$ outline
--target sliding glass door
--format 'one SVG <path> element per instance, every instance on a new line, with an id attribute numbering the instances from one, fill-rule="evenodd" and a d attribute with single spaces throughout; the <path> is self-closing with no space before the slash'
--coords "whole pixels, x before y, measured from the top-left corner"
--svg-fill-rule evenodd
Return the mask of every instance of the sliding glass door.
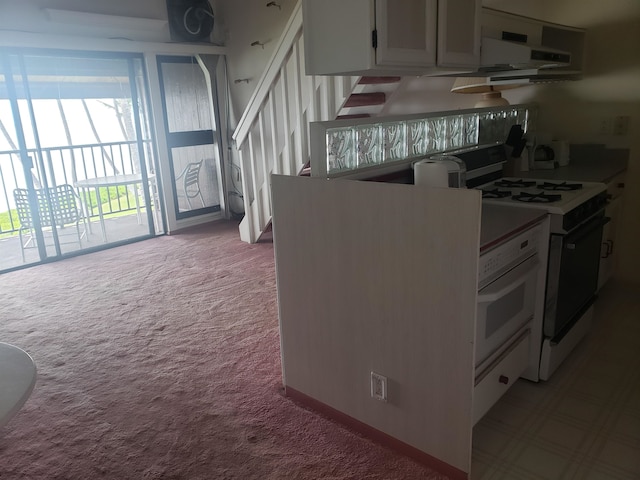
<path id="1" fill-rule="evenodd" d="M 0 271 L 58 258 L 89 249 L 94 250 L 163 232 L 153 144 L 149 122 L 145 72 L 141 56 L 130 54 L 108 54 L 10 50 L 0 50 Z"/>
<path id="2" fill-rule="evenodd" d="M 0 128 L 2 135 L 0 139 L 0 179 L 2 187 L 0 201 L 0 246 L 1 270 L 25 264 L 33 263 L 47 256 L 40 215 L 37 208 L 32 208 L 36 213 L 27 221 L 23 220 L 31 208 L 35 199 L 23 195 L 35 190 L 32 172 L 34 165 L 33 158 L 28 151 L 23 129 L 17 91 L 21 84 L 22 75 L 11 73 L 16 69 L 16 57 L 0 51 Z M 30 257 L 25 254 L 27 246 L 38 250 Z M 60 248 L 58 236 L 54 236 L 53 241 L 56 248 Z M 20 210 L 16 202 L 16 196 L 19 196 Z"/>

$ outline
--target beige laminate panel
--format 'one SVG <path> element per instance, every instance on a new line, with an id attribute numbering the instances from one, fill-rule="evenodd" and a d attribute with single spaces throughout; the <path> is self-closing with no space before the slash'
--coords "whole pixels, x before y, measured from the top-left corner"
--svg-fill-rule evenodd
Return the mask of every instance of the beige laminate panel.
<path id="1" fill-rule="evenodd" d="M 544 211 L 534 209 L 518 208 L 501 205 L 493 205 L 483 204 L 482 209 L 482 215 L 480 245 L 480 252 L 483 254 L 502 242 L 507 238 L 527 228 L 533 224 L 542 221 L 548 214 Z"/>
<path id="2" fill-rule="evenodd" d="M 272 179 L 274 236 L 278 289 L 284 384 L 468 473 L 470 464 L 472 391 L 474 378 L 473 351 L 481 203 L 479 190 L 429 189 L 407 185 L 273 175 Z M 370 371 L 388 377 L 388 399 L 387 403 L 370 398 Z"/>

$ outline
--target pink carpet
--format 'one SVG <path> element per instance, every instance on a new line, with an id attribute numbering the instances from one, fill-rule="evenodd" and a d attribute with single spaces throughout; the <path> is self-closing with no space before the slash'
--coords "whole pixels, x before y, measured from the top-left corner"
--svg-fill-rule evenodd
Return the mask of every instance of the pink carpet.
<path id="1" fill-rule="evenodd" d="M 439 479 L 446 478 L 284 398 L 282 391 L 273 250 L 271 241 L 250 245 L 240 242 L 236 223 L 223 222 L 172 236 L 162 237 L 0 276 L 1 301 L 0 340 L 26 349 L 36 359 L 39 375 L 34 392 L 21 411 L 0 431 L 0 480 L 23 479 Z"/>

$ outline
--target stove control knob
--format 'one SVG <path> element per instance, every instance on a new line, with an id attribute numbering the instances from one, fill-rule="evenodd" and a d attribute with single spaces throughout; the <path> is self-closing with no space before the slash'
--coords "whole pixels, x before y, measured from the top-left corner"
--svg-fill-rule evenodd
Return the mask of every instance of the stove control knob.
<path id="1" fill-rule="evenodd" d="M 504 375 L 500 375 L 499 380 L 498 378 L 499 383 L 501 383 L 507 385 L 508 385 L 509 381 L 509 377 L 508 377 Z"/>

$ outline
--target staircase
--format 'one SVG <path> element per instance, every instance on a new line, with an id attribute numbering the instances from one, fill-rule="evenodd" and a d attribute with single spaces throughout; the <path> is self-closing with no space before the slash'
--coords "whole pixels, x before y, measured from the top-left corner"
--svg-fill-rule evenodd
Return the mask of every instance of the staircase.
<path id="1" fill-rule="evenodd" d="M 309 122 L 368 117 L 380 114 L 390 95 L 397 87 L 401 77 L 315 76 L 304 75 L 304 55 L 301 1 L 295 8 L 271 59 L 233 135 L 239 157 L 242 181 L 245 215 L 240 224 L 240 237 L 244 242 L 255 243 L 271 227 L 271 200 L 270 177 L 272 173 L 290 175 L 308 175 L 310 155 L 309 146 Z"/>
<path id="2" fill-rule="evenodd" d="M 376 77 L 364 76 L 359 78 L 351 93 L 334 119 L 343 120 L 374 117 L 382 114 L 384 107 L 393 93 L 397 89 L 402 77 Z M 310 162 L 307 162 L 300 173 L 303 176 L 311 176 L 311 171 Z"/>
<path id="3" fill-rule="evenodd" d="M 402 77 L 363 76 L 359 80 L 343 107 L 337 116 L 337 119 L 367 118 L 381 114 L 385 105 L 390 97 L 397 88 Z"/>

